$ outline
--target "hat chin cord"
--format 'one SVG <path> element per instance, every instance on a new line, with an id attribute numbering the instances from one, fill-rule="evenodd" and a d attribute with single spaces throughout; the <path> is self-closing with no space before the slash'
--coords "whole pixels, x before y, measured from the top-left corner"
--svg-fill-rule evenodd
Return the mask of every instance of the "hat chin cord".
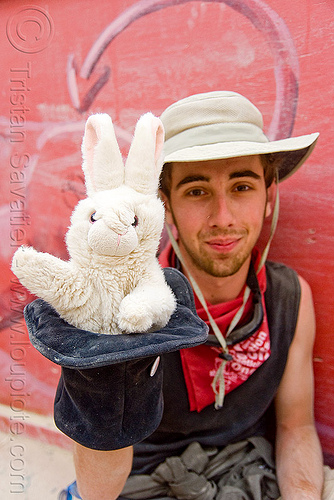
<path id="1" fill-rule="evenodd" d="M 165 224 L 168 235 L 175 253 L 187 274 L 192 287 L 205 311 L 208 317 L 209 323 L 222 348 L 222 352 L 220 355 L 222 361 L 216 373 L 211 385 L 215 395 L 215 409 L 219 409 L 223 406 L 225 391 L 224 369 L 227 362 L 233 359 L 229 351 L 228 346 L 224 337 L 209 311 L 204 297 L 199 287 L 190 272 L 184 260 L 177 242 L 168 224 Z M 279 202 L 278 171 L 276 177 L 276 183 L 277 187 L 273 215 L 271 223 L 270 235 L 261 257 L 258 268 L 256 271 L 257 275 L 266 261 L 277 226 L 279 214 Z M 241 318 L 251 291 L 250 287 L 247 284 L 243 296 L 243 302 L 239 309 L 236 313 L 231 322 L 226 334 L 226 339 L 237 325 Z"/>

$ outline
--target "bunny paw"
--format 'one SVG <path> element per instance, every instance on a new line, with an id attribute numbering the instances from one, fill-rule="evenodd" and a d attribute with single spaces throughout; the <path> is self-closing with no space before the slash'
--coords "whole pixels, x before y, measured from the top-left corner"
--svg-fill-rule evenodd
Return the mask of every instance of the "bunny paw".
<path id="1" fill-rule="evenodd" d="M 21 246 L 15 253 L 12 260 L 12 264 L 11 268 L 14 273 L 19 277 L 27 272 L 27 265 L 29 270 L 30 268 L 35 265 L 36 257 L 38 253 L 34 248 L 25 246 Z"/>
<path id="2" fill-rule="evenodd" d="M 149 309 L 149 305 L 135 300 L 129 296 L 126 296 L 122 301 L 120 307 L 117 321 L 119 326 L 123 331 L 127 333 L 144 332 L 148 331 L 152 327 L 153 321 Z"/>

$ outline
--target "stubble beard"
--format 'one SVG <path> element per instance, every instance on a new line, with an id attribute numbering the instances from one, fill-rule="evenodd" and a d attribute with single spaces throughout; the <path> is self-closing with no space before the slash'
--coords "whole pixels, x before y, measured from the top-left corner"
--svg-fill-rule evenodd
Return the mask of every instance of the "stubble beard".
<path id="1" fill-rule="evenodd" d="M 254 241 L 246 243 L 246 247 L 242 249 L 234 255 L 230 254 L 222 255 L 218 255 L 217 258 L 213 258 L 203 247 L 206 236 L 205 234 L 198 234 L 198 241 L 203 243 L 199 247 L 198 251 L 193 250 L 187 243 L 180 232 L 172 209 L 171 211 L 174 224 L 178 232 L 178 237 L 188 256 L 192 263 L 198 270 L 207 274 L 213 277 L 222 278 L 232 276 L 238 272 L 248 259 L 252 253 L 254 247 L 261 232 L 262 226 L 260 230 Z M 224 231 L 225 230 L 210 233 L 209 237 L 230 236 L 243 238 L 247 238 L 248 234 L 246 230 L 239 233 Z M 262 221 L 262 225 L 265 219 L 265 209 L 264 211 Z"/>
<path id="2" fill-rule="evenodd" d="M 223 278 L 235 275 L 249 258 L 259 235 L 255 238 L 253 242 L 248 241 L 245 247 L 241 249 L 235 254 L 230 253 L 225 255 L 221 254 L 214 258 L 203 247 L 205 244 L 206 238 L 223 236 L 227 237 L 230 236 L 248 240 L 247 239 L 248 234 L 247 230 L 238 232 L 219 230 L 211 232 L 209 235 L 202 233 L 197 235 L 197 239 L 200 243 L 198 251 L 189 246 L 189 245 L 182 236 L 182 231 L 181 233 L 172 211 L 174 225 L 178 232 L 178 238 L 191 262 L 198 270 L 207 274 L 213 277 Z"/>
<path id="3" fill-rule="evenodd" d="M 179 240 L 192 264 L 200 271 L 205 273 L 213 277 L 221 278 L 231 276 L 237 273 L 246 261 L 251 253 L 252 249 L 242 249 L 237 253 L 233 255 L 229 253 L 229 254 L 213 256 L 203 248 L 204 243 L 201 244 L 198 251 L 193 249 L 184 239 L 178 229 Z M 205 237 L 199 235 L 198 241 L 205 241 Z M 245 233 L 236 235 L 241 238 L 245 237 Z M 218 235 L 222 235 L 221 231 Z M 228 235 L 232 236 L 230 232 Z M 233 236 L 236 236 L 235 232 Z"/>

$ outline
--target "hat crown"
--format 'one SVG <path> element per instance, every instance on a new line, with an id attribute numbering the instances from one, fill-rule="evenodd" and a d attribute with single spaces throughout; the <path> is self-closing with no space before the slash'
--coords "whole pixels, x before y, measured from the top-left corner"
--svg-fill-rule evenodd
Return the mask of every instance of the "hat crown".
<path id="1" fill-rule="evenodd" d="M 178 134 L 197 127 L 208 126 L 216 124 L 249 124 L 259 128 L 262 132 L 263 126 L 263 119 L 259 110 L 245 97 L 235 92 L 227 91 L 214 91 L 195 95 L 182 99 L 167 108 L 160 117 L 165 127 L 166 141 Z M 224 141 L 223 135 L 220 140 Z"/>
<path id="2" fill-rule="evenodd" d="M 190 96 L 173 103 L 162 113 L 160 117 L 165 129 L 164 163 L 173 162 L 182 162 L 203 161 L 253 155 L 275 153 L 278 161 L 279 179 L 283 180 L 296 171 L 307 158 L 313 149 L 319 134 L 317 133 L 274 141 L 270 141 L 263 131 L 263 120 L 261 112 L 245 97 L 238 93 L 230 91 L 214 91 Z"/>

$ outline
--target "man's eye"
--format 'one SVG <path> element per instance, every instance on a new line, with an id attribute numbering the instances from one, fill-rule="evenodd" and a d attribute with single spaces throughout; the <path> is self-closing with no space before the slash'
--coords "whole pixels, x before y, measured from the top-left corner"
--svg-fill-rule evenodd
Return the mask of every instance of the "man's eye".
<path id="1" fill-rule="evenodd" d="M 246 185 L 238 185 L 235 189 L 236 191 L 241 192 L 247 191 L 251 189 L 250 186 Z"/>
<path id="2" fill-rule="evenodd" d="M 192 196 L 196 197 L 205 195 L 205 191 L 199 188 L 195 188 L 191 190 L 186 193 L 190 196 Z"/>

